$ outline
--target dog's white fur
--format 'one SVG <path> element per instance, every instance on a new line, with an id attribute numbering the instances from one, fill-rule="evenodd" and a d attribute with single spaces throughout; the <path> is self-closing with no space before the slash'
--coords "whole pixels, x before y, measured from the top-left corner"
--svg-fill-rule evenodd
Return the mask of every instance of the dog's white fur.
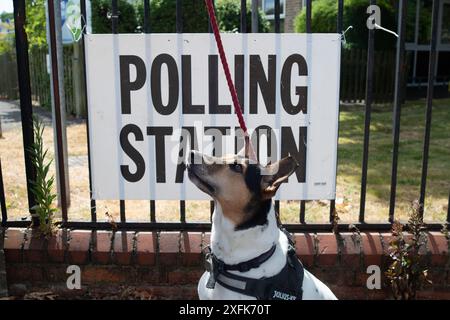
<path id="1" fill-rule="evenodd" d="M 230 271 L 246 277 L 258 279 L 264 277 L 270 277 L 279 273 L 285 265 L 288 246 L 288 240 L 286 236 L 277 226 L 273 204 L 268 215 L 268 224 L 261 226 L 256 226 L 248 229 L 236 231 L 233 223 L 223 215 L 220 205 L 216 200 L 212 226 L 211 241 L 211 247 L 212 251 L 216 256 L 227 264 L 236 264 L 251 259 L 260 255 L 270 249 L 274 242 L 276 245 L 276 250 L 269 260 L 265 262 L 257 268 L 241 273 L 237 271 Z M 200 279 L 198 286 L 198 290 L 199 298 L 203 300 L 223 300 L 242 299 L 246 300 L 255 299 L 255 297 L 245 295 L 226 289 L 216 282 L 214 290 L 206 288 L 206 283 L 209 277 L 209 272 L 205 272 Z M 304 274 L 303 287 L 303 300 L 320 300 L 324 299 L 335 300 L 337 299 L 330 289 L 305 269 Z"/>

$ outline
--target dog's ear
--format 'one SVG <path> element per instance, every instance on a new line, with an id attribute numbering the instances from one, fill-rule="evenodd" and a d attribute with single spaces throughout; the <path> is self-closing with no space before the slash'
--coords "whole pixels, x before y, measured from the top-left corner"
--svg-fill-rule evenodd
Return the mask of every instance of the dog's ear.
<path id="1" fill-rule="evenodd" d="M 237 153 L 238 157 L 245 158 L 246 156 L 246 149 L 245 145 L 244 145 L 241 150 Z"/>
<path id="2" fill-rule="evenodd" d="M 250 161 L 250 163 L 254 163 L 254 164 L 258 163 L 257 159 L 256 158 L 255 152 L 251 143 L 250 139 L 248 135 L 245 135 L 244 140 L 244 144 L 243 148 L 239 151 L 237 155 L 240 157 L 251 160 Z"/>
<path id="3" fill-rule="evenodd" d="M 298 162 L 291 156 L 288 156 L 273 164 L 269 164 L 260 171 L 262 176 L 261 183 L 262 193 L 263 199 L 268 199 L 273 197 L 280 186 L 283 182 L 287 181 L 289 177 L 299 166 Z"/>

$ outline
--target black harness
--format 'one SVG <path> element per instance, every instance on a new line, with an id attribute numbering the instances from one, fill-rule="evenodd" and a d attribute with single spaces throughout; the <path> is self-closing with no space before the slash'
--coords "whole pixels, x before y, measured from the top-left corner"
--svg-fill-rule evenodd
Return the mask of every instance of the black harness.
<path id="1" fill-rule="evenodd" d="M 209 252 L 206 253 L 206 268 L 210 275 L 206 287 L 210 289 L 214 288 L 216 282 L 228 289 L 246 295 L 255 297 L 259 300 L 302 300 L 303 291 L 302 286 L 304 274 L 303 266 L 296 255 L 295 248 L 291 236 L 283 228 L 282 230 L 287 234 L 289 241 L 288 253 L 286 259 L 286 264 L 278 274 L 271 277 L 256 279 L 245 277 L 228 272 L 235 271 L 245 272 L 258 267 L 272 256 L 276 248 L 275 244 L 267 251 L 256 258 L 234 265 L 228 265 L 216 257 L 208 246 Z"/>

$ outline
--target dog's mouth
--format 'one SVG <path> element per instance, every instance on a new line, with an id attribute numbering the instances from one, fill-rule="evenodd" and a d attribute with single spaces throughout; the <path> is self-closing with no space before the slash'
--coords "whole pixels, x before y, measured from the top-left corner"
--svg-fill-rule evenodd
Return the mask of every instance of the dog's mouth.
<path id="1" fill-rule="evenodd" d="M 210 195 L 213 195 L 215 191 L 215 188 L 202 179 L 198 174 L 196 174 L 195 170 L 192 164 L 191 164 L 187 166 L 188 174 L 189 179 L 201 190 Z"/>

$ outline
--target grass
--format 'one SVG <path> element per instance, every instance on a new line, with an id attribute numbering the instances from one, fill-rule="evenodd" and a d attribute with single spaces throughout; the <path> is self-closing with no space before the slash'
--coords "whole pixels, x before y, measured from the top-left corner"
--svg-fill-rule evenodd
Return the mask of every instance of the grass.
<path id="1" fill-rule="evenodd" d="M 354 222 L 358 220 L 361 182 L 361 172 L 364 126 L 364 106 L 353 105 L 341 107 L 340 119 L 338 157 L 337 196 L 336 207 L 342 222 Z M 373 108 L 371 123 L 366 211 L 366 221 L 371 222 L 387 222 L 389 203 L 392 155 L 392 105 L 382 105 Z M 411 202 L 419 197 L 425 115 L 425 100 L 407 102 L 402 108 L 396 210 L 396 217 L 402 220 L 407 220 L 407 215 Z M 450 185 L 450 99 L 434 100 L 425 209 L 425 221 L 444 221 L 447 210 Z M 0 140 L 0 155 L 2 163 L 9 219 L 19 219 L 27 216 L 27 203 L 21 130 L 19 128 L 4 132 L 4 138 Z M 80 157 L 85 160 L 70 166 L 69 174 L 71 195 L 71 205 L 69 211 L 69 220 L 86 220 L 90 218 L 89 202 L 86 137 L 85 125 L 79 123 L 68 125 L 69 157 Z M 327 222 L 329 213 L 329 201 L 311 201 L 306 204 L 306 222 Z M 149 221 L 150 209 L 149 201 L 126 201 L 127 219 L 131 221 Z M 177 221 L 179 217 L 179 201 L 156 201 L 156 216 L 158 221 Z M 209 201 L 186 201 L 187 221 L 209 221 Z M 298 222 L 299 208 L 299 201 L 281 202 L 281 215 L 283 222 Z M 118 219 L 119 201 L 97 201 L 98 220 L 106 221 L 105 211 Z M 44 141 L 53 157 L 53 133 L 51 128 L 47 127 L 44 133 Z"/>

